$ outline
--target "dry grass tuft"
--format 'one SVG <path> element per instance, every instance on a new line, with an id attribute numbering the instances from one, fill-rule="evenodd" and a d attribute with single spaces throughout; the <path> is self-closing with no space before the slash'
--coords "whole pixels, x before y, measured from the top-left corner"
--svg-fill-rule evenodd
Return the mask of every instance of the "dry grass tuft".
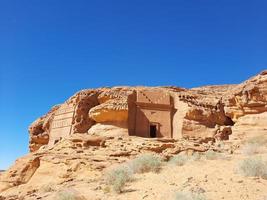
<path id="1" fill-rule="evenodd" d="M 209 150 L 204 153 L 204 157 L 208 160 L 215 160 L 221 158 L 221 155 L 218 153 L 212 150 Z"/>
<path id="2" fill-rule="evenodd" d="M 80 196 L 76 191 L 72 190 L 65 190 L 63 191 L 62 191 L 56 194 L 55 200 L 85 200 L 85 198 Z"/>
<path id="3" fill-rule="evenodd" d="M 152 154 L 146 154 L 142 155 L 129 162 L 129 167 L 132 169 L 134 173 L 143 173 L 153 171 L 151 172 L 156 172 L 156 173 L 160 171 L 162 164 L 163 163 L 161 158 Z"/>
<path id="4" fill-rule="evenodd" d="M 189 160 L 189 156 L 183 155 L 177 154 L 179 155 L 176 155 L 172 158 L 171 159 L 169 162 L 170 164 L 178 166 L 182 166 L 186 164 Z"/>
<path id="5" fill-rule="evenodd" d="M 243 174 L 244 176 L 253 177 L 260 177 L 264 179 L 267 179 L 267 162 L 258 157 L 254 157 L 252 158 L 248 158 L 240 162 L 237 169 L 239 173 Z"/>
<path id="6" fill-rule="evenodd" d="M 175 200 L 206 200 L 206 198 L 204 194 L 190 192 L 186 192 L 182 191 L 184 192 L 177 192 L 175 196 Z"/>
<path id="7" fill-rule="evenodd" d="M 113 168 L 106 172 L 104 179 L 105 179 L 106 184 L 112 188 L 115 192 L 120 193 L 122 192 L 123 188 L 128 181 L 130 181 L 133 173 L 131 169 L 126 165 L 121 165 L 119 166 L 113 167 Z"/>
<path id="8" fill-rule="evenodd" d="M 244 145 L 241 150 L 242 154 L 247 155 L 251 155 L 258 154 L 264 152 L 264 148 L 266 147 L 267 142 L 267 138 L 260 136 L 256 136 L 258 137 L 253 137 L 246 140 L 244 144 Z"/>

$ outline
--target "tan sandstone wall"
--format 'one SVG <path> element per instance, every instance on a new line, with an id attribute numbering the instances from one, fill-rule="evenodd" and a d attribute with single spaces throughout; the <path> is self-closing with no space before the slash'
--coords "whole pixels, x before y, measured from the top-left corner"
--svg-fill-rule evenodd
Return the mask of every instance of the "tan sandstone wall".
<path id="1" fill-rule="evenodd" d="M 178 95 L 173 95 L 174 105 L 174 110 L 172 126 L 173 126 L 173 138 L 178 139 L 183 137 L 183 126 L 184 118 L 188 109 L 188 104 L 184 102 L 179 99 Z"/>
<path id="2" fill-rule="evenodd" d="M 144 137 L 150 137 L 149 132 L 150 124 L 156 125 L 157 127 L 157 137 L 171 137 L 171 115 L 170 111 L 166 110 L 160 110 L 149 108 L 144 109 L 140 108 L 137 108 L 137 112 L 136 125 L 136 135 Z"/>

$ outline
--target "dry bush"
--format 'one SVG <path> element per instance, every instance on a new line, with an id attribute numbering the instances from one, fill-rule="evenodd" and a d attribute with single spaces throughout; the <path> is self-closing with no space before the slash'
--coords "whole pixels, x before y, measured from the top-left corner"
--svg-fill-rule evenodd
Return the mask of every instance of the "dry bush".
<path id="1" fill-rule="evenodd" d="M 190 156 L 190 160 L 193 161 L 197 161 L 201 160 L 201 154 L 198 152 L 194 152 L 193 155 Z"/>
<path id="2" fill-rule="evenodd" d="M 205 195 L 197 193 L 190 192 L 186 192 L 182 191 L 184 192 L 177 192 L 175 196 L 175 200 L 206 200 L 206 199 Z"/>
<path id="3" fill-rule="evenodd" d="M 162 165 L 162 161 L 161 158 L 152 154 L 145 154 L 143 155 L 142 155 L 129 162 L 129 165 L 131 169 L 132 169 L 134 173 L 143 173 L 152 171 L 153 172 L 159 172 Z"/>
<path id="4" fill-rule="evenodd" d="M 115 192 L 120 193 L 127 182 L 131 180 L 132 174 L 133 174 L 131 169 L 126 165 L 121 165 L 114 167 L 106 172 L 105 175 L 104 180 L 105 178 L 105 183 L 112 188 Z"/>
<path id="5" fill-rule="evenodd" d="M 258 157 L 254 157 L 252 158 L 248 158 L 240 162 L 238 166 L 238 172 L 244 175 L 245 176 L 260 177 L 266 179 L 267 179 L 267 162 Z"/>
<path id="6" fill-rule="evenodd" d="M 111 187 L 114 191 L 118 193 L 122 192 L 123 188 L 127 182 L 131 180 L 133 175 L 133 173 L 143 173 L 152 171 L 153 172 L 159 172 L 160 169 L 162 165 L 162 161 L 160 157 L 150 154 L 146 154 L 138 157 L 127 163 L 128 164 L 121 165 L 114 167 L 106 172 L 104 176 L 105 182 L 107 185 Z M 109 191 L 108 187 L 104 190 Z"/>
<path id="7" fill-rule="evenodd" d="M 55 200 L 85 200 L 85 198 L 79 195 L 77 191 L 73 190 L 63 190 L 65 191 L 58 192 L 56 195 Z"/>
<path id="8" fill-rule="evenodd" d="M 201 160 L 201 154 L 199 152 L 195 152 L 191 155 L 186 155 L 180 154 L 176 155 L 170 159 L 169 164 L 175 165 L 178 166 L 182 166 L 186 164 L 188 162 L 192 162 Z"/>
<path id="9" fill-rule="evenodd" d="M 245 155 L 251 155 L 261 153 L 263 152 L 263 148 L 266 146 L 267 142 L 267 138 L 260 136 L 256 136 L 258 137 L 253 137 L 246 140 L 243 147 L 242 146 L 241 152 Z"/>
<path id="10" fill-rule="evenodd" d="M 204 157 L 208 160 L 214 160 L 222 158 L 222 155 L 212 150 L 209 150 L 204 153 Z"/>
<path id="11" fill-rule="evenodd" d="M 55 187 L 57 187 L 53 184 L 46 184 L 48 185 L 43 185 L 40 189 L 41 192 L 46 192 L 44 193 L 51 192 L 52 192 L 56 190 Z"/>
<path id="12" fill-rule="evenodd" d="M 179 155 L 175 155 L 174 158 L 173 156 L 169 162 L 171 164 L 178 166 L 182 166 L 186 164 L 189 160 L 189 157 L 185 155 L 183 155 L 177 154 Z"/>

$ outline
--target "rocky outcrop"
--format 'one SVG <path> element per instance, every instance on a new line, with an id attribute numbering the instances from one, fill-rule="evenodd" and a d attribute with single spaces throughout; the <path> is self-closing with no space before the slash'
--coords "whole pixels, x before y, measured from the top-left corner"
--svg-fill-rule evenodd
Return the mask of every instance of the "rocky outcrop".
<path id="1" fill-rule="evenodd" d="M 64 103 L 53 108 L 45 115 L 35 121 L 29 128 L 30 136 L 30 149 L 32 152 L 37 150 L 42 146 L 49 144 L 53 144 L 67 135 L 80 133 L 81 134 L 113 136 L 118 135 L 129 135 L 130 130 L 134 132 L 135 126 L 144 126 L 133 122 L 137 115 L 136 105 L 138 108 L 137 97 L 139 92 L 144 101 L 153 103 L 161 101 L 169 95 L 170 97 L 170 105 L 175 110 L 170 110 L 172 130 L 176 132 L 171 134 L 176 138 L 182 137 L 187 138 L 199 138 L 211 140 L 229 139 L 229 135 L 237 131 L 232 131 L 232 127 L 241 127 L 233 124 L 240 124 L 239 120 L 248 115 L 263 113 L 267 111 L 267 70 L 258 75 L 240 84 L 235 85 L 207 86 L 189 89 L 174 87 L 121 87 L 90 89 L 80 91 L 71 97 Z M 137 116 L 146 118 L 149 113 L 149 109 L 155 113 L 153 106 L 143 113 L 143 116 Z M 56 140 L 49 143 L 49 141 L 56 137 L 55 134 L 62 134 Z M 57 129 L 66 126 L 70 127 L 66 129 L 54 131 Z M 148 106 L 141 103 L 142 109 L 144 109 Z M 64 121 L 66 115 L 70 121 Z M 153 90 L 156 94 L 161 96 L 153 96 Z M 165 113 L 164 117 L 170 116 Z M 167 109 L 164 106 L 160 109 Z M 61 133 L 67 130 L 67 133 Z M 162 104 L 158 103 L 159 107 Z M 59 115 L 64 114 L 64 116 Z"/>
<path id="2" fill-rule="evenodd" d="M 101 123 L 106 122 L 114 123 L 119 122 L 127 122 L 128 116 L 128 108 L 127 99 L 125 98 L 121 99 L 112 99 L 105 102 L 91 109 L 89 113 L 90 118 L 97 122 Z"/>
<path id="3" fill-rule="evenodd" d="M 29 128 L 30 138 L 30 154 L 17 160 L 15 164 L 6 171 L 0 174 L 0 198 L 13 199 L 45 199 L 54 185 L 63 188 L 70 186 L 83 184 L 94 188 L 92 200 L 97 189 L 96 182 L 101 183 L 102 173 L 110 165 L 122 163 L 141 154 L 154 153 L 161 155 L 163 159 L 167 160 L 178 153 L 191 154 L 195 152 L 204 152 L 210 149 L 217 151 L 233 153 L 241 144 L 241 139 L 247 136 L 267 135 L 267 70 L 238 85 L 207 86 L 190 89 L 174 87 L 120 87 L 91 89 L 79 91 L 63 103 L 54 107 L 47 113 L 32 123 Z M 148 135 L 141 137 L 128 133 L 139 126 L 145 126 Z M 153 133 L 153 129 L 163 134 L 164 127 L 171 131 L 170 137 L 166 138 L 162 135 Z M 221 140 L 229 140 L 221 145 Z M 137 117 L 142 121 L 133 120 Z"/>
<path id="4" fill-rule="evenodd" d="M 238 119 L 239 118 L 245 115 L 262 113 L 267 111 L 267 71 L 262 71 L 259 75 L 255 76 L 248 80 L 234 87 L 228 92 L 227 92 L 225 96 L 223 96 L 223 101 L 225 105 L 225 109 L 226 115 L 230 117 L 233 121 L 237 121 Z"/>
<path id="5" fill-rule="evenodd" d="M 103 92 L 102 91 L 98 97 L 98 99 L 99 105 L 91 109 L 89 113 L 89 117 L 98 123 L 103 123 L 116 124 L 120 125 L 122 124 L 126 124 L 128 119 L 128 96 L 132 94 L 134 88 L 124 87 L 115 87 L 110 89 L 105 88 Z"/>
<path id="6" fill-rule="evenodd" d="M 262 112 L 264 113 L 246 115 L 239 118 L 232 128 L 233 133 L 234 133 L 231 137 L 231 139 L 243 139 L 247 137 L 255 137 L 265 135 L 267 135 L 267 112 Z"/>
<path id="7" fill-rule="evenodd" d="M 21 158 L 17 160 L 15 164 L 0 177 L 0 192 L 12 187 L 27 183 L 31 178 L 40 165 L 40 160 L 39 156 L 36 156 L 28 155 L 26 156 Z"/>
<path id="8" fill-rule="evenodd" d="M 0 176 L 0 193 L 5 195 L 14 194 L 30 198 L 30 192 L 34 187 L 36 191 L 42 191 L 44 186 L 63 185 L 74 180 L 75 179 L 85 181 L 97 177 L 108 167 L 113 164 L 124 162 L 130 158 L 134 158 L 137 154 L 152 153 L 160 153 L 166 159 L 179 152 L 186 151 L 189 149 L 194 149 L 197 151 L 206 151 L 209 147 L 208 143 L 196 146 L 194 145 L 198 142 L 188 141 L 179 141 L 172 139 L 164 139 L 156 138 L 152 139 L 137 137 L 114 136 L 114 137 L 93 136 L 81 134 L 73 134 L 68 137 L 63 139 L 51 148 L 49 149 L 41 149 L 17 160 L 15 164 Z M 24 193 L 18 192 L 19 191 L 24 191 Z"/>
<path id="9" fill-rule="evenodd" d="M 76 107 L 74 114 L 73 121 L 73 128 L 72 132 L 75 133 L 83 133 L 88 131 L 91 126 L 95 123 L 95 121 L 91 119 L 88 115 L 89 110 L 99 104 L 97 99 L 98 93 L 98 91 L 96 90 L 84 90 L 79 92 L 67 102 L 74 102 L 74 103 Z"/>
<path id="10" fill-rule="evenodd" d="M 28 130 L 30 135 L 29 148 L 30 151 L 32 152 L 37 150 L 42 146 L 48 144 L 49 140 L 49 134 L 51 122 L 53 118 L 55 112 L 60 106 L 58 105 L 56 106 L 55 106 L 46 114 L 36 120 L 30 125 Z"/>
<path id="11" fill-rule="evenodd" d="M 90 135 L 104 136 L 108 137 L 109 136 L 128 136 L 128 130 L 126 125 L 124 124 L 119 125 L 117 122 L 115 126 L 114 123 L 110 124 L 106 123 L 97 123 L 91 127 L 88 131 L 89 136 Z"/>

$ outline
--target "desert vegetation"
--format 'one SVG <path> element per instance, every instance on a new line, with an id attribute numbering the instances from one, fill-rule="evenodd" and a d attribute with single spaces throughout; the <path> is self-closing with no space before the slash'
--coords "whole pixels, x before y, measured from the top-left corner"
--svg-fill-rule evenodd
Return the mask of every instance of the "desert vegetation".
<path id="1" fill-rule="evenodd" d="M 222 158 L 222 154 L 219 153 L 212 150 L 209 150 L 204 153 L 204 157 L 208 160 L 215 160 L 221 158 Z"/>
<path id="2" fill-rule="evenodd" d="M 262 153 L 264 152 L 264 147 L 266 146 L 267 142 L 267 138 L 261 137 L 252 137 L 248 139 L 244 142 L 243 148 L 242 146 L 241 150 L 242 154 L 250 156 L 251 155 Z"/>
<path id="3" fill-rule="evenodd" d="M 254 154 L 259 154 L 264 153 L 266 149 L 267 139 L 266 137 L 252 137 L 244 141 L 242 148 L 241 146 L 241 153 L 247 157 L 238 163 L 237 170 L 237 172 L 243 175 L 243 176 L 252 177 L 260 177 L 264 179 L 267 179 L 267 158 L 256 155 Z"/>
<path id="4" fill-rule="evenodd" d="M 184 165 L 189 161 L 190 157 L 186 155 L 181 155 L 179 154 L 170 159 L 169 163 L 173 165 L 179 166 L 183 166 Z"/>
<path id="5" fill-rule="evenodd" d="M 152 154 L 146 154 L 139 156 L 126 164 L 122 164 L 114 167 L 106 172 L 104 176 L 105 182 L 108 186 L 112 188 L 114 192 L 121 193 L 126 183 L 133 179 L 133 174 L 136 173 L 155 172 L 155 173 L 159 172 L 160 169 L 162 165 L 162 161 L 161 158 Z M 107 192 L 110 189 L 106 189 Z"/>
<path id="6" fill-rule="evenodd" d="M 41 191 L 47 193 L 48 192 L 52 192 L 56 190 L 56 186 L 53 184 L 45 184 L 47 185 L 42 185 L 44 186 L 40 188 Z"/>
<path id="7" fill-rule="evenodd" d="M 191 155 L 180 154 L 176 155 L 170 159 L 169 163 L 173 165 L 180 166 L 182 166 L 189 162 L 202 160 L 204 159 L 208 160 L 212 160 L 221 159 L 225 157 L 223 154 L 216 152 L 212 150 L 209 150 L 204 153 L 195 152 Z"/>
<path id="8" fill-rule="evenodd" d="M 160 157 L 152 154 L 146 154 L 142 155 L 129 162 L 129 165 L 131 169 L 132 169 L 134 173 L 142 173 L 149 172 L 151 171 L 156 173 L 159 172 L 162 165 L 162 161 Z"/>
<path id="9" fill-rule="evenodd" d="M 130 180 L 131 180 L 133 172 L 132 171 L 129 167 L 130 166 L 125 165 L 121 165 L 114 167 L 105 173 L 105 181 L 108 186 L 112 187 L 113 190 L 118 193 L 122 192 L 122 190 L 126 183 Z"/>
<path id="10" fill-rule="evenodd" d="M 154 154 L 145 154 L 140 156 L 123 164 L 118 165 L 111 168 L 104 173 L 104 178 L 106 186 L 104 190 L 106 192 L 110 192 L 111 189 L 117 193 L 121 193 L 127 183 L 134 180 L 134 174 L 146 173 L 148 172 L 159 173 L 161 168 L 164 164 L 162 158 Z M 221 154 L 211 150 L 204 153 L 194 152 L 192 155 L 178 154 L 174 156 L 169 160 L 168 164 L 175 166 L 182 166 L 188 163 L 205 159 L 210 160 L 214 160 L 222 157 Z M 194 200 L 200 198 L 195 195 L 191 194 L 191 195 L 187 194 L 188 198 Z M 183 192 L 179 195 L 185 195 Z"/>
<path id="11" fill-rule="evenodd" d="M 243 175 L 246 176 L 251 177 L 249 176 L 256 177 L 260 177 L 264 179 L 267 179 L 267 161 L 262 159 L 261 157 L 250 157 L 241 161 L 238 166 L 238 172 Z"/>
<path id="12" fill-rule="evenodd" d="M 187 191 L 188 192 L 183 191 L 181 192 L 177 192 L 175 195 L 175 200 L 206 200 L 206 198 L 204 194 L 199 193 L 195 193 Z"/>
<path id="13" fill-rule="evenodd" d="M 84 198 L 78 196 L 80 195 L 76 194 L 76 192 L 71 190 L 63 190 L 65 191 L 58 192 L 56 195 L 55 200 L 84 200 Z"/>

